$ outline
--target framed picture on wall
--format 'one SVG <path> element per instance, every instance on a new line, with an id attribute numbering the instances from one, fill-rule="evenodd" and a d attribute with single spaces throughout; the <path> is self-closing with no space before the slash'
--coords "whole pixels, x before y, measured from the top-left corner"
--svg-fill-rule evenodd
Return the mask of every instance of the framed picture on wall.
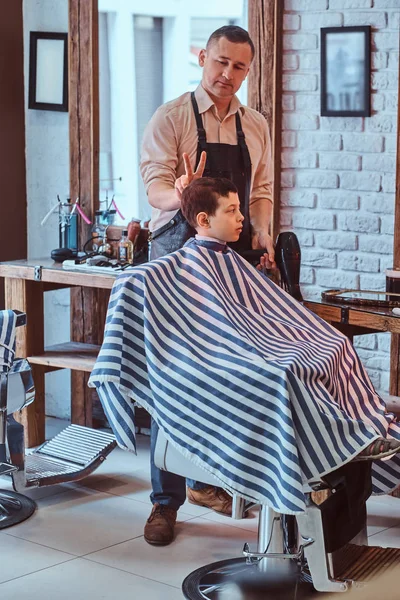
<path id="1" fill-rule="evenodd" d="M 371 30 L 370 26 L 321 28 L 321 116 L 370 116 L 371 112 L 370 89 L 371 56 L 370 40 L 371 36 Z"/>
<path id="2" fill-rule="evenodd" d="M 29 90 L 28 107 L 32 109 L 58 111 L 68 111 L 68 33 L 30 32 L 29 78 Z"/>

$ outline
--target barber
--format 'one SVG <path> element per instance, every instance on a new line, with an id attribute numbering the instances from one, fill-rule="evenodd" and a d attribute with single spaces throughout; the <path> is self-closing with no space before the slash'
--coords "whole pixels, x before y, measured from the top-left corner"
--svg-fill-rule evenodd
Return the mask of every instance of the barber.
<path id="1" fill-rule="evenodd" d="M 151 236 L 151 259 L 156 259 L 180 248 L 195 232 L 180 213 L 180 200 L 182 191 L 192 180 L 202 176 L 227 178 L 234 182 L 239 191 L 240 209 L 245 218 L 239 241 L 229 245 L 236 250 L 266 249 L 269 258 L 261 260 L 265 267 L 274 267 L 274 248 L 269 232 L 272 209 L 272 165 L 270 137 L 266 121 L 260 113 L 241 104 L 235 94 L 247 77 L 254 55 L 254 45 L 247 32 L 238 26 L 225 26 L 215 31 L 199 54 L 199 64 L 203 69 L 201 83 L 194 92 L 189 92 L 160 107 L 153 116 L 144 133 L 140 169 L 152 210 L 150 226 Z M 151 440 L 152 512 L 146 524 L 144 534 L 147 542 L 156 545 L 167 545 L 173 540 L 177 511 L 186 499 L 183 477 L 157 469 L 154 464 L 154 449 L 158 427 L 153 420 Z M 231 514 L 232 499 L 224 490 L 196 482 L 188 482 L 188 502 L 210 508 L 224 514 Z"/>

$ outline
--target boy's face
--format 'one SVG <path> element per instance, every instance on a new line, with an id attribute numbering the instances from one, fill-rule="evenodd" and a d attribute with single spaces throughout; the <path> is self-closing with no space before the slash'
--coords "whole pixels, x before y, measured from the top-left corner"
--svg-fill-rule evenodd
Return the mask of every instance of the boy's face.
<path id="1" fill-rule="evenodd" d="M 218 202 L 218 206 L 215 215 L 208 215 L 208 221 L 207 236 L 214 237 L 222 241 L 230 242 L 234 242 L 238 240 L 242 229 L 242 224 L 244 217 L 240 211 L 240 201 L 237 193 L 230 192 L 228 197 L 219 197 Z"/>

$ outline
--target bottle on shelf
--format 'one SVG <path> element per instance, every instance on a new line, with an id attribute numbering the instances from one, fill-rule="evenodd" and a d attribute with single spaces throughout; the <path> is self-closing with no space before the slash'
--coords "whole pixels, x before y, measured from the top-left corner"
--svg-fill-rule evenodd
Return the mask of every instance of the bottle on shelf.
<path id="1" fill-rule="evenodd" d="M 138 249 L 137 248 L 138 239 L 141 231 L 140 219 L 134 218 L 132 218 L 130 222 L 129 221 L 127 229 L 128 231 L 128 237 L 133 244 L 134 250 Z"/>
<path id="2" fill-rule="evenodd" d="M 91 230 L 92 242 L 92 252 L 100 252 L 100 248 L 103 246 L 106 241 L 106 226 L 102 223 L 103 215 L 103 211 L 99 210 L 95 212 L 95 220 Z"/>
<path id="3" fill-rule="evenodd" d="M 123 232 L 121 239 L 118 245 L 118 261 L 121 263 L 131 263 L 132 265 L 133 259 L 133 246 L 132 242 L 128 239 L 128 231 L 126 228 Z"/>

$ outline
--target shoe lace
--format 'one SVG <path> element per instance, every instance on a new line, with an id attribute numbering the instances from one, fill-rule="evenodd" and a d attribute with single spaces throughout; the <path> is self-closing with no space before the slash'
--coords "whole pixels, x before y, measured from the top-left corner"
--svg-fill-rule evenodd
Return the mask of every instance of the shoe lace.
<path id="1" fill-rule="evenodd" d="M 174 516 L 175 512 L 175 510 L 167 506 L 168 505 L 159 504 L 153 508 L 153 511 L 150 517 L 149 521 L 154 519 L 157 515 L 161 515 L 166 517 L 167 519 Z"/>

